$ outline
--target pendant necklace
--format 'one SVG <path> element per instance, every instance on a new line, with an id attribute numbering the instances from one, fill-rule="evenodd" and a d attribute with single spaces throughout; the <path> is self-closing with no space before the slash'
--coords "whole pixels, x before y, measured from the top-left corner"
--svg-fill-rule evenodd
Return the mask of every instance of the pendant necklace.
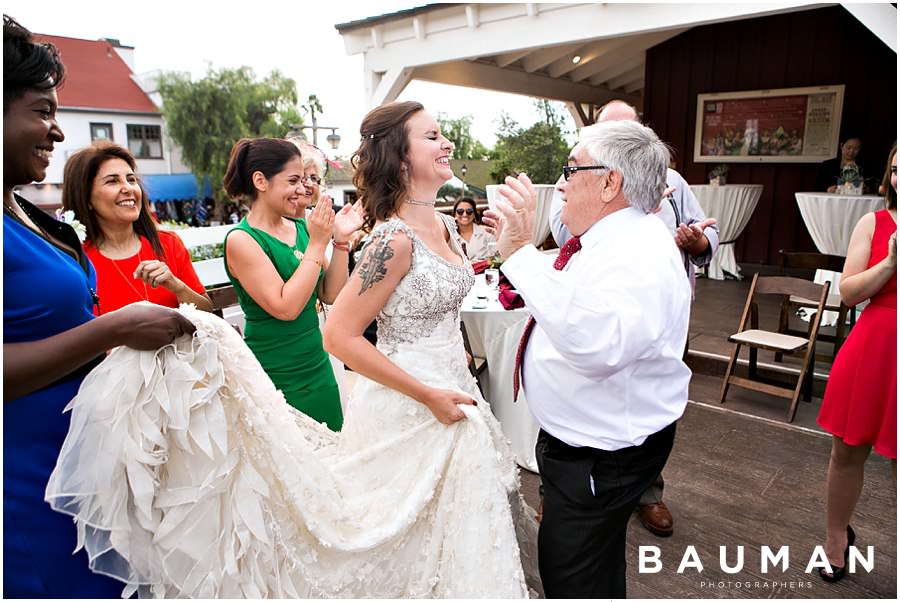
<path id="1" fill-rule="evenodd" d="M 140 298 L 149 302 L 149 294 L 146 283 L 143 279 L 139 279 L 143 286 L 144 292 L 143 296 L 141 293 L 133 284 L 132 280 L 137 280 L 137 278 L 129 279 L 122 270 L 118 266 L 117 260 L 110 258 L 110 262 L 122 278 L 135 293 Z M 139 248 L 137 255 L 137 265 L 139 265 L 141 261 L 141 248 Z"/>

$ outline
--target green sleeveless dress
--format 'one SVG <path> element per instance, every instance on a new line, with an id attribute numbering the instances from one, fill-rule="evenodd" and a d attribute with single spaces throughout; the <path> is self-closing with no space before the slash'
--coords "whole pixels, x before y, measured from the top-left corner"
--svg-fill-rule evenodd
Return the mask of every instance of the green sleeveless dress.
<path id="1" fill-rule="evenodd" d="M 324 351 L 316 307 L 316 294 L 314 293 L 298 317 L 292 321 L 282 321 L 268 314 L 244 289 L 228 270 L 226 258 L 225 263 L 226 271 L 236 291 L 239 303 L 245 315 L 245 341 L 277 388 L 281 390 L 290 405 L 318 421 L 323 422 L 333 431 L 340 431 L 343 420 L 339 391 L 328 354 Z M 297 268 L 309 242 L 305 219 L 293 219 L 297 232 L 295 246 L 289 246 L 271 235 L 248 224 L 245 217 L 231 232 L 242 230 L 252 236 L 270 259 L 283 280 L 287 281 Z M 325 276 L 321 271 L 319 281 Z"/>

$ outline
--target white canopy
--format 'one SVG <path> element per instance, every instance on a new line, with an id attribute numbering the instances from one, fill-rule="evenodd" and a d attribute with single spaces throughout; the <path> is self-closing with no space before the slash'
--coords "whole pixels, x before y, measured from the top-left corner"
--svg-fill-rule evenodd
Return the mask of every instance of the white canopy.
<path id="1" fill-rule="evenodd" d="M 640 107 L 643 91 L 646 50 L 695 26 L 819 8 L 833 4 L 801 2 L 768 3 L 674 4 L 588 3 L 488 3 L 433 4 L 336 26 L 350 55 L 363 54 L 367 97 L 371 107 L 396 99 L 411 80 L 417 79 L 565 101 L 579 126 L 591 122 L 594 108 L 613 98 L 623 98 Z M 896 9 L 889 4 L 847 4 L 843 6 L 896 53 Z"/>

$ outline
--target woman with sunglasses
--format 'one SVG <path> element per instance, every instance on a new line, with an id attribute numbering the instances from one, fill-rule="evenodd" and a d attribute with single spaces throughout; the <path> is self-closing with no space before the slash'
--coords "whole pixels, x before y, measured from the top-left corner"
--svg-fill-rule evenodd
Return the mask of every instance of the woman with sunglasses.
<path id="1" fill-rule="evenodd" d="M 496 241 L 487 231 L 484 227 L 477 223 L 477 212 L 475 202 L 471 197 L 460 197 L 454 205 L 453 212 L 457 229 L 457 240 L 471 262 L 488 259 L 494 255 L 496 247 Z"/>

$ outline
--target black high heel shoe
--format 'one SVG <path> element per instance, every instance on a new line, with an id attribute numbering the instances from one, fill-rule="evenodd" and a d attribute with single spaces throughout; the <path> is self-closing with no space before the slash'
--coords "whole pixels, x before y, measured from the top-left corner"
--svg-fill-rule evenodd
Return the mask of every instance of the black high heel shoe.
<path id="1" fill-rule="evenodd" d="M 844 566 L 838 567 L 829 564 L 831 571 L 830 575 L 820 568 L 819 571 L 820 578 L 824 581 L 830 583 L 835 583 L 841 581 L 846 575 L 850 548 L 855 542 L 855 532 L 848 523 L 847 530 L 847 545 L 844 551 Z"/>

